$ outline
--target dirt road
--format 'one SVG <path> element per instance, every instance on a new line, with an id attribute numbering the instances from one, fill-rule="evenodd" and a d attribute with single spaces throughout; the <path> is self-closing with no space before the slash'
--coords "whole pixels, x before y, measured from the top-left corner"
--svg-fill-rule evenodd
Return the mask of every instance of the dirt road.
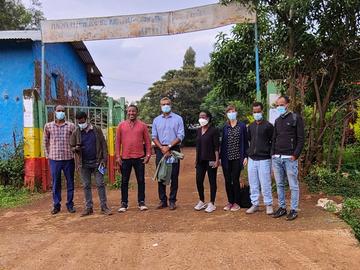
<path id="1" fill-rule="evenodd" d="M 181 165 L 180 183 L 178 209 L 174 211 L 154 209 L 158 202 L 156 184 L 150 180 L 154 165 L 150 164 L 147 171 L 147 201 L 150 211 L 140 213 L 136 206 L 136 189 L 132 188 L 130 192 L 130 208 L 128 212 L 120 214 L 116 212 L 120 198 L 119 191 L 113 190 L 108 192 L 109 201 L 115 214 L 106 218 L 99 214 L 97 194 L 94 192 L 96 214 L 80 219 L 79 214 L 83 208 L 83 195 L 80 187 L 76 189 L 75 203 L 78 213 L 72 215 L 63 210 L 59 215 L 51 216 L 49 212 L 51 207 L 51 194 L 27 206 L 0 212 L 0 269 L 182 269 L 346 269 L 360 269 L 360 247 L 347 225 L 333 215 L 315 207 L 317 198 L 307 195 L 302 195 L 300 217 L 293 222 L 267 217 L 263 211 L 250 216 L 245 214 L 245 210 L 233 213 L 223 212 L 222 207 L 226 201 L 223 178 L 219 171 L 217 204 L 218 210 L 210 214 L 194 211 L 193 206 L 198 200 L 195 185 L 193 164 L 194 156 L 194 149 L 185 149 L 186 160 Z"/>

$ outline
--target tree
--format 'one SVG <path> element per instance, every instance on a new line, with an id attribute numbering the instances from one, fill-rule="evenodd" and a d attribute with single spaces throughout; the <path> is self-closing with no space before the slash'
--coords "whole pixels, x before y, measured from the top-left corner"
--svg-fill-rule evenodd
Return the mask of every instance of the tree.
<path id="1" fill-rule="evenodd" d="M 300 113 L 305 104 L 315 107 L 308 132 L 305 167 L 306 171 L 315 161 L 322 162 L 324 147 L 323 143 L 324 137 L 330 126 L 325 116 L 333 105 L 343 107 L 344 100 L 355 98 L 355 91 L 360 87 L 350 87 L 351 82 L 359 80 L 360 64 L 358 60 L 360 56 L 360 0 L 347 0 L 343 1 L 331 0 L 260 0 L 248 1 L 240 0 L 239 2 L 253 4 L 256 8 L 259 21 L 260 36 L 262 77 L 271 78 L 277 74 L 276 69 L 281 71 L 277 75 L 281 75 L 288 93 L 292 99 L 292 108 Z M 228 76 L 231 81 L 236 82 L 232 77 Z M 220 1 L 226 4 L 231 1 Z M 335 109 L 334 114 L 340 111 Z"/>
<path id="2" fill-rule="evenodd" d="M 41 6 L 40 1 L 36 0 L 32 0 L 30 8 L 26 8 L 20 0 L 0 0 L 0 30 L 16 30 L 35 29 L 39 29 L 40 25 L 40 21 L 44 19 L 42 11 L 40 10 Z"/>
<path id="3" fill-rule="evenodd" d="M 189 132 L 192 126 L 197 123 L 200 106 L 205 96 L 211 89 L 211 85 L 208 79 L 208 72 L 207 67 L 195 67 L 195 61 L 193 66 L 187 64 L 182 68 L 178 70 L 169 70 L 163 75 L 160 81 L 155 82 L 149 90 L 139 102 L 140 118 L 147 123 L 151 123 L 154 118 L 160 114 L 160 109 L 159 102 L 161 98 L 167 96 L 172 100 L 173 111 L 179 114 L 183 117 L 186 132 Z M 195 53 L 191 53 L 190 47 L 184 57 L 184 63 L 192 63 L 192 59 L 194 59 Z M 188 56 L 192 54 L 192 58 Z"/>
<path id="4" fill-rule="evenodd" d="M 196 53 L 191 46 L 187 49 L 187 50 L 184 57 L 183 64 L 183 69 L 188 68 L 194 68 L 195 66 L 196 58 L 195 60 Z"/>

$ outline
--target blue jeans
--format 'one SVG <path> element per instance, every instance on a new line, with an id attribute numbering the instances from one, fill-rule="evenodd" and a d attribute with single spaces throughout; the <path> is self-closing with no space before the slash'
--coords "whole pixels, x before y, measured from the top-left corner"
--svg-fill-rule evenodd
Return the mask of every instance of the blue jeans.
<path id="1" fill-rule="evenodd" d="M 289 158 L 285 158 L 273 157 L 272 160 L 272 166 L 274 173 L 275 178 L 277 187 L 278 199 L 279 206 L 286 209 L 285 192 L 285 179 L 287 177 L 291 193 L 291 210 L 297 210 L 299 202 L 299 193 L 298 170 L 298 160 L 293 161 Z"/>
<path id="2" fill-rule="evenodd" d="M 74 174 L 75 166 L 74 159 L 69 160 L 49 160 L 50 165 L 50 169 L 52 180 L 52 188 L 53 200 L 54 208 L 61 209 L 61 171 L 63 171 L 66 179 L 67 195 L 67 201 L 66 205 L 68 209 L 73 207 L 74 187 Z"/>
<path id="3" fill-rule="evenodd" d="M 252 204 L 258 206 L 259 204 L 260 190 L 261 186 L 261 191 L 265 205 L 272 205 L 272 200 L 271 177 L 271 159 L 261 160 L 254 160 L 249 157 L 248 168 L 248 176 L 250 188 L 250 196 Z"/>

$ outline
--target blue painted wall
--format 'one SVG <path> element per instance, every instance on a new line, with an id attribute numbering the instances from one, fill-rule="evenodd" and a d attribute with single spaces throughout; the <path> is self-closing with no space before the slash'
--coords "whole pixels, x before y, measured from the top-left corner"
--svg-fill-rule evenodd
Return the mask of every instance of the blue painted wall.
<path id="1" fill-rule="evenodd" d="M 23 90 L 26 89 L 32 88 L 34 84 L 34 65 L 32 47 L 32 42 L 19 42 L 8 40 L 0 42 L 0 147 L 3 147 L 3 144 L 7 144 L 13 147 L 14 135 L 17 142 L 21 141 L 23 136 Z"/>
<path id="2" fill-rule="evenodd" d="M 88 101 L 87 90 L 87 80 L 86 67 L 71 45 L 68 43 L 58 43 L 54 44 L 45 44 L 45 51 L 46 73 L 47 78 L 46 85 L 46 90 L 47 104 L 53 104 L 60 103 L 74 105 L 86 106 Z M 35 42 L 33 47 L 35 58 L 35 65 L 40 67 L 41 59 L 41 42 Z M 54 86 L 52 79 L 53 75 L 58 76 L 58 85 L 61 89 L 60 94 L 55 98 L 51 94 L 52 90 L 50 86 Z M 40 89 L 41 82 L 37 80 L 36 83 Z M 70 89 L 72 93 L 72 97 L 67 96 Z M 41 76 L 37 76 L 38 79 Z"/>
<path id="3" fill-rule="evenodd" d="M 17 143 L 23 139 L 23 89 L 37 88 L 40 89 L 41 82 L 40 78 L 41 66 L 41 43 L 29 41 L 0 40 L 0 148 L 5 144 L 13 147 L 14 139 L 14 135 Z M 88 101 L 87 96 L 87 82 L 86 67 L 69 43 L 64 43 L 60 44 L 46 44 L 46 88 L 47 104 L 52 104 L 61 103 L 71 105 L 79 105 L 86 106 Z M 51 90 L 51 78 L 52 74 L 58 74 L 59 78 L 58 82 L 60 90 L 60 94 L 56 99 L 52 99 L 50 94 Z M 68 92 L 71 88 L 72 93 L 72 97 L 68 97 Z"/>

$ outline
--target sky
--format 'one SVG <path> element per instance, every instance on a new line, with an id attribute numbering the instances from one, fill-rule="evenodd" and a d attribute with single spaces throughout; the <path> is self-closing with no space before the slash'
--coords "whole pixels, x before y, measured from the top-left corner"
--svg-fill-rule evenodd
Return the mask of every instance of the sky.
<path id="1" fill-rule="evenodd" d="M 217 34 L 221 31 L 226 33 L 230 33 L 231 25 L 221 28 L 191 33 L 168 36 L 96 41 L 86 41 L 86 45 L 102 74 L 105 85 L 104 91 L 113 98 L 125 97 L 127 101 L 134 102 L 141 99 L 153 82 L 159 80 L 164 73 L 171 69 L 177 69 L 181 67 L 185 52 L 190 45 L 196 52 L 196 65 L 201 66 L 209 61 L 209 55 L 213 49 Z M 44 16 L 48 19 L 65 19 L 87 17 L 95 17 L 125 15 L 168 11 L 210 4 L 219 2 L 215 0 L 102 0 L 41 0 Z M 24 5 L 28 5 L 32 0 L 24 0 Z"/>

